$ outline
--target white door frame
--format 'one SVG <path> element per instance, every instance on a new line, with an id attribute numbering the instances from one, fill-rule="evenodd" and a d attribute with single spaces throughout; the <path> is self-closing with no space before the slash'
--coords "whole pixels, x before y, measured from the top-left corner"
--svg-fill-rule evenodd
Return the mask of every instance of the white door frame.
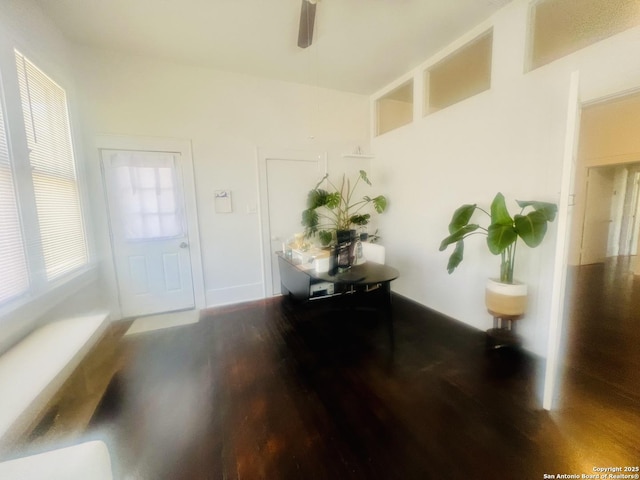
<path id="1" fill-rule="evenodd" d="M 579 133 L 581 107 L 580 98 L 580 78 L 579 71 L 574 71 L 570 76 L 565 138 L 560 195 L 558 210 L 558 225 L 556 237 L 556 248 L 553 271 L 553 281 L 549 329 L 547 343 L 547 359 L 544 378 L 543 397 L 543 408 L 547 410 L 552 409 L 557 390 L 558 379 L 560 374 L 560 349 L 565 311 L 564 306 L 564 301 L 566 294 L 566 279 L 568 259 L 572 205 L 570 201 L 573 197 L 574 181 Z"/>
<path id="2" fill-rule="evenodd" d="M 256 154 L 258 166 L 259 182 L 259 190 L 261 235 L 262 239 L 261 246 L 261 251 L 263 270 L 263 297 L 269 297 L 273 296 L 273 283 L 271 257 L 271 242 L 269 208 L 268 195 L 267 160 L 275 158 L 284 160 L 299 161 L 316 161 L 320 163 L 321 169 L 325 174 L 327 171 L 327 156 L 326 152 L 318 152 L 302 150 L 274 149 L 262 149 L 258 148 Z"/>
<path id="3" fill-rule="evenodd" d="M 106 150 L 153 151 L 179 154 L 182 168 L 183 182 L 183 188 L 189 243 L 195 305 L 195 309 L 201 309 L 205 307 L 205 294 L 203 268 L 199 233 L 194 171 L 191 144 L 190 140 L 154 137 L 146 137 L 115 135 L 97 135 L 95 144 L 98 161 L 101 162 L 100 150 Z M 103 261 L 107 287 L 113 299 L 110 303 L 112 318 L 122 318 L 122 312 L 120 306 L 116 272 L 113 261 Z M 110 233 L 107 228 L 109 241 L 104 242 L 105 258 L 113 259 L 114 254 L 111 241 Z M 107 210 L 106 190 L 104 186 L 104 181 L 100 181 L 103 192 L 105 219 L 108 217 Z"/>

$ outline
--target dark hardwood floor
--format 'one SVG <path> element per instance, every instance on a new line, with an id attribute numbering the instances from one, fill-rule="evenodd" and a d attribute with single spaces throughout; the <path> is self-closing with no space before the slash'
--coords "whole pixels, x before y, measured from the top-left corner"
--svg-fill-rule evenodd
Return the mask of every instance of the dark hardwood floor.
<path id="1" fill-rule="evenodd" d="M 612 257 L 604 263 L 569 268 L 570 295 L 567 299 L 568 319 L 564 334 L 564 369 L 555 410 L 551 413 L 560 434 L 577 439 L 566 455 L 577 465 L 585 465 L 585 470 L 592 465 L 624 466 L 630 464 L 637 468 L 640 461 L 640 277 L 629 273 L 630 257 Z"/>
<path id="2" fill-rule="evenodd" d="M 566 364 L 584 377 L 590 377 L 592 381 L 603 382 L 602 387 L 640 400 L 640 276 L 633 275 L 630 271 L 630 257 L 611 257 L 604 263 L 569 268 L 569 278 L 572 285 L 571 294 L 568 299 L 569 311 L 569 321 L 566 331 Z"/>
<path id="3" fill-rule="evenodd" d="M 637 299 L 609 302 L 601 296 L 618 277 L 606 269 L 589 268 L 572 272 L 575 288 L 565 371 L 558 408 L 550 413 L 540 409 L 539 398 L 543 364 L 531 356 L 513 351 L 486 354 L 484 333 L 431 311 L 400 296 L 394 296 L 392 325 L 371 311 L 300 308 L 281 298 L 203 311 L 200 323 L 121 338 L 115 374 L 87 430 L 75 437 L 105 439 L 109 445 L 117 479 L 543 479 L 545 474 L 594 474 L 593 467 L 636 466 L 640 461 L 640 402 L 637 397 L 638 321 Z M 632 292 L 637 293 L 636 281 L 632 278 Z"/>

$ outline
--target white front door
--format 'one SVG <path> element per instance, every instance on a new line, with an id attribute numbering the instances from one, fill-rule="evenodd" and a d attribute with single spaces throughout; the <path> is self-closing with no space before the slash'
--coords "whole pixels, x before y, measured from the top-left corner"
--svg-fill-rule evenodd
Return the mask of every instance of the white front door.
<path id="1" fill-rule="evenodd" d="M 195 307 L 193 283 L 180 154 L 149 151 L 115 150 L 102 150 L 101 153 L 108 204 L 112 245 L 122 315 L 126 317 L 187 309 Z"/>
<path id="2" fill-rule="evenodd" d="M 259 153 L 262 220 L 263 247 L 265 254 L 264 263 L 266 295 L 280 295 L 280 279 L 276 252 L 282 250 L 283 243 L 295 234 L 304 230 L 301 223 L 302 213 L 305 208 L 308 193 L 326 172 L 326 155 L 313 152 L 284 151 L 280 152 L 260 152 Z"/>

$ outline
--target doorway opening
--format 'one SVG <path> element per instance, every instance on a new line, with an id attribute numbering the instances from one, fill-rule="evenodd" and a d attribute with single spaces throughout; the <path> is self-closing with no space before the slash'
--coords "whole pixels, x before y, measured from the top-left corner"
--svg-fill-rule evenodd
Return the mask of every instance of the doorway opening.
<path id="1" fill-rule="evenodd" d="M 640 212 L 640 162 L 631 164 L 588 167 L 587 172 L 587 182 L 585 192 L 585 205 L 581 236 L 579 244 L 579 266 L 605 262 L 608 257 L 628 256 L 630 270 L 634 271 L 638 249 L 638 240 Z"/>
<path id="2" fill-rule="evenodd" d="M 631 396 L 640 400 L 640 357 L 636 349 L 640 338 L 640 266 L 638 252 L 640 221 L 640 162 L 623 165 L 595 166 L 587 168 L 587 182 L 584 199 L 585 208 L 580 239 L 576 239 L 575 246 L 579 249 L 578 262 L 568 268 L 571 287 L 567 301 L 567 327 L 565 333 L 565 366 L 573 372 L 568 378 L 577 379 L 609 392 L 609 400 L 605 394 L 601 399 L 604 403 L 619 396 Z"/>
<path id="3" fill-rule="evenodd" d="M 635 93 L 583 106 L 581 117 L 579 143 L 575 176 L 575 199 L 571 240 L 569 248 L 568 287 L 565 306 L 566 318 L 562 339 L 564 373 L 558 404 L 558 409 L 590 409 L 590 413 L 609 422 L 615 422 L 624 428 L 640 420 L 640 353 L 637 346 L 640 341 L 640 286 L 639 238 L 640 224 L 640 136 L 640 93 Z"/>

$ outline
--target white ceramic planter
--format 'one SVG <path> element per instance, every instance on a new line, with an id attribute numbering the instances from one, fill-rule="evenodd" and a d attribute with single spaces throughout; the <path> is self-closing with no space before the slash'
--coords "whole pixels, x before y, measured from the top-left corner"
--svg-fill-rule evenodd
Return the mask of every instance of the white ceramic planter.
<path id="1" fill-rule="evenodd" d="M 509 316 L 518 316 L 523 314 L 526 310 L 527 298 L 527 285 L 522 283 L 506 284 L 493 279 L 487 279 L 485 301 L 488 310 L 493 314 Z"/>

